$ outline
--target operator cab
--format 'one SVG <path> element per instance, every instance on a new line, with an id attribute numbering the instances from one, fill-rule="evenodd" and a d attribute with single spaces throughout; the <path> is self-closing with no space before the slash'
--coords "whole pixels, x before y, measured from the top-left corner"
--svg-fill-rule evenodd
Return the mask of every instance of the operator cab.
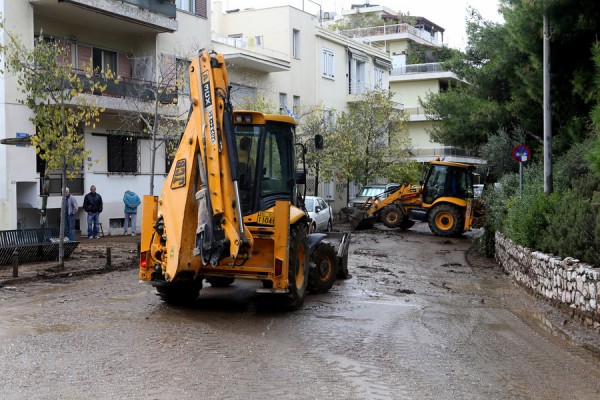
<path id="1" fill-rule="evenodd" d="M 474 197 L 473 180 L 473 171 L 475 167 L 469 165 L 456 163 L 436 161 L 431 163 L 426 175 L 423 186 L 423 202 L 427 204 L 431 204 L 440 197 L 449 197 L 458 198 L 466 200 Z"/>
<path id="2" fill-rule="evenodd" d="M 277 200 L 286 200 L 294 203 L 296 197 L 295 148 L 295 122 L 293 118 L 281 115 L 268 115 L 256 112 L 242 111 L 236 111 L 234 115 L 235 137 L 238 150 L 239 180 L 239 188 L 242 214 L 247 215 L 273 207 Z"/>

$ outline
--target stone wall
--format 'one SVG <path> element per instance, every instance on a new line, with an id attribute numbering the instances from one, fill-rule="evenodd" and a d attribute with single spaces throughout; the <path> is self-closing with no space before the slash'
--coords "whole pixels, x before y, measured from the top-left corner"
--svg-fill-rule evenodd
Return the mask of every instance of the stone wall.
<path id="1" fill-rule="evenodd" d="M 537 251 L 533 251 L 515 244 L 497 231 L 495 237 L 496 241 L 495 249 L 497 262 L 512 279 L 532 292 L 569 312 L 573 317 L 578 319 L 586 325 L 600 329 L 600 270 L 570 257 L 562 259 Z"/>

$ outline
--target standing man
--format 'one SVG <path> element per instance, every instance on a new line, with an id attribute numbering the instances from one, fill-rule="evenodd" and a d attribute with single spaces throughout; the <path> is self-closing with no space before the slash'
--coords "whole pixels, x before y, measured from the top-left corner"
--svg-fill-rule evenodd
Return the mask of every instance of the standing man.
<path id="1" fill-rule="evenodd" d="M 126 236 L 130 225 L 132 231 L 131 235 L 134 236 L 136 235 L 136 226 L 137 208 L 141 202 L 139 196 L 132 191 L 128 190 L 124 193 L 123 201 L 125 205 L 124 214 L 125 215 L 124 230 Z"/>
<path id="2" fill-rule="evenodd" d="M 90 239 L 94 238 L 98 239 L 99 225 L 99 215 L 103 210 L 103 204 L 102 199 L 100 195 L 96 193 L 96 187 L 92 185 L 90 188 L 90 192 L 85 196 L 84 201 L 83 208 L 88 214 L 87 218 L 88 228 L 88 238 Z"/>
<path id="3" fill-rule="evenodd" d="M 77 213 L 78 209 L 78 205 L 75 197 L 70 195 L 70 191 L 68 187 L 65 187 L 64 192 L 65 196 L 64 201 L 64 217 L 65 221 L 64 236 L 71 241 L 75 241 L 75 217 Z"/>

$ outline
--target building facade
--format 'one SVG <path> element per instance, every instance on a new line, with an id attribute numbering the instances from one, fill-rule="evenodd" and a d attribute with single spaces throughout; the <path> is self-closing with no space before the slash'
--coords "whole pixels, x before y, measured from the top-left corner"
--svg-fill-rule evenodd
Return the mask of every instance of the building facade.
<path id="1" fill-rule="evenodd" d="M 149 193 L 150 181 L 150 155 L 147 136 L 143 135 L 141 126 L 125 127 L 122 116 L 140 109 L 151 100 L 144 94 L 144 87 L 151 87 L 157 73 L 167 60 L 188 55 L 196 49 L 210 46 L 210 2 L 206 0 L 165 0 L 155 1 L 131 0 L 32 0 L 26 1 L 0 0 L 0 10 L 4 18 L 6 30 L 2 34 L 1 40 L 5 43 L 7 39 L 6 29 L 19 37 L 25 45 L 33 47 L 35 36 L 42 32 L 44 36 L 62 40 L 70 46 L 71 62 L 76 69 L 82 69 L 91 62 L 94 67 L 109 68 L 121 77 L 118 84 L 108 86 L 102 96 L 95 96 L 97 104 L 105 108 L 100 124 L 83 130 L 86 150 L 90 151 L 89 159 L 81 168 L 77 178 L 68 181 L 67 185 L 81 207 L 91 185 L 95 185 L 104 202 L 104 210 L 100 217 L 104 234 L 121 233 L 124 219 L 122 198 L 125 190 L 133 190 L 141 196 Z M 31 146 L 22 145 L 16 146 L 0 145 L 0 229 L 15 229 L 38 227 L 40 223 L 42 177 L 49 177 L 49 193 L 47 204 L 48 226 L 58 226 L 60 219 L 61 186 L 60 175 L 52 171 L 46 176 L 44 166 Z M 0 77 L 0 120 L 2 124 L 0 139 L 15 138 L 35 134 L 35 128 L 29 120 L 32 111 L 17 102 L 20 94 L 15 77 L 5 74 Z M 160 191 L 166 172 L 166 151 L 158 152 L 154 180 L 155 191 Z M 86 233 L 88 222 L 81 208 L 76 218 L 76 229 Z M 177 93 L 182 108 L 186 107 L 186 93 Z"/>

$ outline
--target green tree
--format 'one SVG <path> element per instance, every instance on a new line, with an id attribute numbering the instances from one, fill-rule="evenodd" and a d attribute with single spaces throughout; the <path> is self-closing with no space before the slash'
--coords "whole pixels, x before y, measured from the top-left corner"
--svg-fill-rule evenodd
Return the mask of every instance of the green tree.
<path id="1" fill-rule="evenodd" d="M 357 13 L 346 17 L 333 24 L 329 25 L 329 29 L 336 30 L 349 30 L 353 29 L 370 27 L 383 26 L 387 21 L 378 15 L 373 13 Z"/>
<path id="2" fill-rule="evenodd" d="M 328 146 L 333 130 L 331 121 L 335 111 L 326 109 L 320 105 L 318 105 L 311 108 L 300 117 L 298 128 L 298 137 L 301 143 L 305 146 L 306 150 L 305 159 L 307 171 L 315 176 L 315 195 L 318 196 L 318 186 L 322 177 L 321 173 L 322 165 L 327 163 L 327 153 L 316 149 L 314 140 L 316 135 L 321 135 L 324 140 L 324 146 Z M 331 179 L 330 174 L 325 179 Z"/>
<path id="3" fill-rule="evenodd" d="M 468 84 L 430 96 L 424 102 L 424 106 L 434 125 L 431 133 L 432 139 L 446 144 L 474 149 L 486 142 L 488 137 L 501 128 L 510 131 L 518 129 L 526 134 L 529 145 L 541 143 L 543 135 L 543 112 L 542 17 L 545 12 L 548 16 L 551 24 L 552 122 L 553 147 L 557 155 L 563 153 L 575 142 L 581 142 L 589 133 L 589 113 L 594 103 L 593 89 L 589 87 L 594 73 L 590 50 L 600 26 L 600 3 L 595 0 L 550 0 L 540 1 L 502 0 L 502 10 L 506 23 L 496 24 L 483 20 L 474 9 L 467 23 L 468 45 L 465 52 L 451 59 L 446 65 Z"/>
<path id="4" fill-rule="evenodd" d="M 72 178 L 79 172 L 90 152 L 85 149 L 83 127 L 95 127 L 103 110 L 97 106 L 92 94 L 101 94 L 106 88 L 106 80 L 113 77 L 111 71 L 92 71 L 90 66 L 84 75 L 70 64 L 70 47 L 67 41 L 46 37 L 41 34 L 36 38 L 33 47 L 25 45 L 15 36 L 8 32 L 8 44 L 2 49 L 7 72 L 16 76 L 22 95 L 18 102 L 30 108 L 33 114 L 30 120 L 36 128 L 36 134 L 31 137 L 31 142 L 49 170 L 62 172 L 62 189 L 67 177 Z M 59 266 L 64 268 L 64 233 L 65 209 L 62 205 L 60 223 Z M 63 189 L 61 205 L 65 202 Z"/>
<path id="5" fill-rule="evenodd" d="M 146 78 L 142 80 L 133 80 L 127 84 L 129 96 L 121 99 L 124 108 L 130 112 L 117 114 L 121 124 L 121 129 L 133 135 L 141 135 L 151 138 L 148 142 L 150 156 L 150 171 L 149 194 L 154 195 L 154 185 L 157 153 L 162 149 L 167 157 L 174 157 L 181 137 L 185 129 L 185 115 L 189 109 L 182 106 L 183 102 L 178 101 L 190 93 L 189 80 L 189 62 L 187 56 L 161 55 L 155 64 L 153 56 L 144 56 L 133 59 L 140 70 L 146 71 Z"/>
<path id="6" fill-rule="evenodd" d="M 593 171 L 600 176 L 600 102 L 600 42 L 596 41 L 592 48 L 593 61 L 594 61 L 596 72 L 594 80 L 596 91 L 596 106 L 592 109 L 590 117 L 593 123 L 596 139 L 593 143 L 592 148 L 587 156 Z"/>
<path id="7" fill-rule="evenodd" d="M 350 103 L 348 112 L 341 112 L 337 118 L 334 131 L 329 137 L 329 142 L 325 150 L 326 155 L 323 159 L 322 171 L 325 176 L 335 175 L 339 181 L 354 182 L 364 185 L 378 178 L 389 178 L 391 173 L 397 171 L 396 164 L 406 163 L 410 157 L 411 143 L 406 126 L 406 117 L 393 101 L 391 92 L 376 89 L 360 95 L 357 101 Z"/>

